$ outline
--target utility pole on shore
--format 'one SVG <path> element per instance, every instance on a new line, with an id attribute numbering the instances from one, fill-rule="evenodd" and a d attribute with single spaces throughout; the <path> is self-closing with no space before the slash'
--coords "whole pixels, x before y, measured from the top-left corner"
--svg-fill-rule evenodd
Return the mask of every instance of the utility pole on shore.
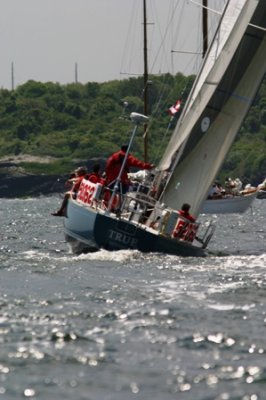
<path id="1" fill-rule="evenodd" d="M 75 66 L 75 83 L 78 83 L 78 65 L 76 61 Z"/>
<path id="2" fill-rule="evenodd" d="M 12 61 L 11 66 L 11 89 L 13 92 L 14 88 L 14 64 Z"/>

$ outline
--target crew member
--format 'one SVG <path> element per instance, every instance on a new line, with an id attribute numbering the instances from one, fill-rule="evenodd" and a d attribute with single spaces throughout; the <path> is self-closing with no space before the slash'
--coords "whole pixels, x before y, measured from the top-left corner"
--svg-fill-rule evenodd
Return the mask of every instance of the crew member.
<path id="1" fill-rule="evenodd" d="M 178 210 L 179 215 L 187 219 L 192 222 L 195 222 L 196 220 L 196 218 L 189 213 L 190 207 L 191 206 L 187 203 L 184 203 L 179 211 Z"/>
<path id="2" fill-rule="evenodd" d="M 55 212 L 50 215 L 57 216 L 64 216 L 68 200 L 71 195 L 74 199 L 76 197 L 81 183 L 83 179 L 86 175 L 87 171 L 86 167 L 80 167 L 75 170 L 75 176 L 71 178 L 66 182 L 71 183 L 72 183 L 72 187 L 71 190 L 65 193 L 62 203 L 58 211 Z"/>
<path id="3" fill-rule="evenodd" d="M 100 174 L 100 164 L 95 164 L 92 169 L 92 172 L 89 174 L 88 174 L 86 178 L 90 181 L 94 183 L 100 183 L 104 185 L 105 184 L 105 180 Z"/>
<path id="4" fill-rule="evenodd" d="M 192 224 L 194 223 L 196 219 L 189 213 L 190 208 L 190 204 L 184 203 L 181 208 L 178 212 L 180 216 L 184 218 L 184 220 L 180 218 L 177 219 L 177 223 L 173 231 L 173 237 L 178 239 L 187 241 L 192 242 L 194 239 L 198 228 L 198 224 Z"/>
<path id="5" fill-rule="evenodd" d="M 108 159 L 106 165 L 106 185 L 113 189 L 116 179 L 118 176 L 126 154 L 129 145 L 122 145 L 120 150 L 111 155 Z M 126 193 L 129 187 L 130 183 L 128 176 L 129 168 L 132 167 L 137 167 L 141 169 L 148 170 L 154 168 L 153 164 L 143 162 L 138 159 L 129 153 L 126 161 L 124 169 L 122 173 L 121 178 L 122 193 Z"/>

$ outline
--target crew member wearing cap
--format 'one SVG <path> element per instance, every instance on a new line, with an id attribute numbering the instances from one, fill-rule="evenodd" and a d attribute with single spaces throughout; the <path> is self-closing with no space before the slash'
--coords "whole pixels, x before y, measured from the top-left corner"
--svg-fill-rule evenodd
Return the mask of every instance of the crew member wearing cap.
<path id="1" fill-rule="evenodd" d="M 106 168 L 106 184 L 109 188 L 113 187 L 118 176 L 126 154 L 129 145 L 122 145 L 120 150 L 114 153 L 107 159 Z M 129 153 L 126 162 L 124 169 L 122 173 L 121 178 L 122 193 L 126 193 L 130 185 L 130 181 L 128 177 L 129 169 L 131 167 L 136 167 L 140 169 L 148 170 L 154 168 L 153 164 L 143 162 L 138 159 Z"/>
<path id="2" fill-rule="evenodd" d="M 67 182 L 69 184 L 71 182 L 72 186 L 71 190 L 65 193 L 61 206 L 58 211 L 55 212 L 50 215 L 57 216 L 64 216 L 68 200 L 70 196 L 74 197 L 75 198 L 77 194 L 78 190 L 83 179 L 86 175 L 87 171 L 86 167 L 80 167 L 75 170 L 75 176 L 70 178 Z"/>

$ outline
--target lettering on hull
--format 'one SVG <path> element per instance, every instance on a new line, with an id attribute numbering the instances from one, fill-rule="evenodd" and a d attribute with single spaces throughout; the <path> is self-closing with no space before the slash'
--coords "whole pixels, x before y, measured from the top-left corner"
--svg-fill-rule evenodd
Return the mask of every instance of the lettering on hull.
<path id="1" fill-rule="evenodd" d="M 136 238 L 130 236 L 120 232 L 110 229 L 108 233 L 108 238 L 114 242 L 121 245 L 121 246 L 126 247 L 132 248 L 136 248 L 138 241 Z"/>

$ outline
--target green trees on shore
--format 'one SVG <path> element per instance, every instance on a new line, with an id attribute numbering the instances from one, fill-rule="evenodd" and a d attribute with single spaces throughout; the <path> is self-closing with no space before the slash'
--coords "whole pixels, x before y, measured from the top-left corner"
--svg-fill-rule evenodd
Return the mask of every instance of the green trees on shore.
<path id="1" fill-rule="evenodd" d="M 143 113 L 143 78 L 131 78 L 127 80 L 83 84 L 75 83 L 64 85 L 49 82 L 45 83 L 30 81 L 18 87 L 13 91 L 0 89 L 0 157 L 11 155 L 28 154 L 38 156 L 51 156 L 57 159 L 53 169 L 58 169 L 61 164 L 69 164 L 76 159 L 106 158 L 119 147 L 122 142 L 127 142 L 132 126 L 128 118 L 131 111 Z M 263 178 L 266 172 L 265 150 L 266 146 L 266 79 L 262 86 L 230 152 L 225 162 L 221 175 L 240 176 L 257 183 Z M 149 87 L 149 112 L 151 121 L 148 136 L 148 157 L 151 162 L 157 163 L 173 130 L 175 121 L 170 124 L 168 109 L 179 98 L 185 99 L 193 82 L 193 76 L 186 77 L 181 74 L 174 75 L 166 74 L 159 77 L 153 75 Z M 138 157 L 143 158 L 143 138 L 141 132 L 135 141 L 133 151 Z M 50 164 L 46 171 L 54 171 Z"/>

